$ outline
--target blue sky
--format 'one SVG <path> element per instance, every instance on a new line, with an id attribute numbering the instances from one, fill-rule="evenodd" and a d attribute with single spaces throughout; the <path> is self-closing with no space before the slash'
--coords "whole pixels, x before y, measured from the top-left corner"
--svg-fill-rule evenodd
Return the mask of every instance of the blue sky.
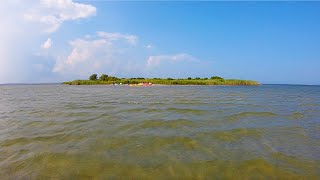
<path id="1" fill-rule="evenodd" d="M 0 83 L 39 82 L 59 82 L 67 80 L 86 78 L 93 73 L 103 73 L 123 77 L 207 77 L 218 75 L 227 78 L 252 79 L 264 83 L 303 84 L 320 84 L 320 19 L 320 2 L 117 2 L 95 1 L 81 1 L 61 0 L 60 4 L 55 1 L 45 0 L 25 2 L 17 0 L 10 3 L 5 3 L 0 12 L 1 27 L 8 27 L 0 31 L 1 37 L 4 41 L 0 42 Z"/>

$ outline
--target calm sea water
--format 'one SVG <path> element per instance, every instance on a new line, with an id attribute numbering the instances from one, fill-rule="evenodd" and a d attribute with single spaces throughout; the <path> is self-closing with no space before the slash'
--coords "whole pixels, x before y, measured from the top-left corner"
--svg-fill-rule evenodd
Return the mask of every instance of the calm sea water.
<path id="1" fill-rule="evenodd" d="M 143 87 L 113 86 L 79 86 L 57 85 L 0 85 L 0 179 L 94 178 L 99 179 L 111 178 L 160 179 L 173 179 L 190 178 L 201 179 L 224 178 L 293 178 L 320 179 L 320 86 L 304 86 L 264 85 L 256 87 L 202 86 L 165 86 Z"/>

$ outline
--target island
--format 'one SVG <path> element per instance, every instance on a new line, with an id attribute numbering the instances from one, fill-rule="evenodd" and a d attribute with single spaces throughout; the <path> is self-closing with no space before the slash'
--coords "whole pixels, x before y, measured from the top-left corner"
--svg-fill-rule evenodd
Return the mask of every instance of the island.
<path id="1" fill-rule="evenodd" d="M 256 81 L 249 80 L 229 79 L 225 79 L 221 77 L 217 76 L 213 76 L 210 78 L 199 78 L 201 77 L 190 78 L 192 77 L 175 79 L 173 78 L 145 78 L 141 77 L 133 78 L 120 78 L 103 74 L 98 78 L 97 74 L 92 74 L 88 80 L 76 80 L 65 82 L 62 84 L 73 85 L 129 85 L 133 86 L 138 85 L 144 86 L 157 85 L 216 85 L 247 86 L 256 86 L 261 84 Z"/>

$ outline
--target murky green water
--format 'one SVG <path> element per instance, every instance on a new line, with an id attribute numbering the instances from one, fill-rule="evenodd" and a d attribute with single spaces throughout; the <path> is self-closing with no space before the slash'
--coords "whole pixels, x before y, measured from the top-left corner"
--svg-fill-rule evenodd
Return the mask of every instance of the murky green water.
<path id="1" fill-rule="evenodd" d="M 320 86 L 304 86 L 264 85 L 257 87 L 221 87 L 193 86 L 183 87 L 179 86 L 165 87 L 88 86 L 39 85 L 0 85 L 0 179 L 76 179 L 81 178 L 96 179 L 119 178 L 150 179 L 216 179 L 233 178 L 274 179 L 291 178 L 320 179 Z"/>

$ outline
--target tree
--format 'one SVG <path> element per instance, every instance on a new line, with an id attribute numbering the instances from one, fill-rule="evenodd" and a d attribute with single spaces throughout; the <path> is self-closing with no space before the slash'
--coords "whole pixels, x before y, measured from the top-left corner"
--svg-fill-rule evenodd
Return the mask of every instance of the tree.
<path id="1" fill-rule="evenodd" d="M 218 76 L 212 76 L 211 79 L 216 79 L 223 80 L 223 78 Z"/>
<path id="2" fill-rule="evenodd" d="M 190 80 L 193 78 L 189 77 L 186 79 Z"/>
<path id="3" fill-rule="evenodd" d="M 97 74 L 92 74 L 89 78 L 89 80 L 97 80 Z"/>
<path id="4" fill-rule="evenodd" d="M 108 75 L 104 74 L 102 74 L 99 79 L 99 80 L 103 81 L 107 81 L 108 79 Z"/>

